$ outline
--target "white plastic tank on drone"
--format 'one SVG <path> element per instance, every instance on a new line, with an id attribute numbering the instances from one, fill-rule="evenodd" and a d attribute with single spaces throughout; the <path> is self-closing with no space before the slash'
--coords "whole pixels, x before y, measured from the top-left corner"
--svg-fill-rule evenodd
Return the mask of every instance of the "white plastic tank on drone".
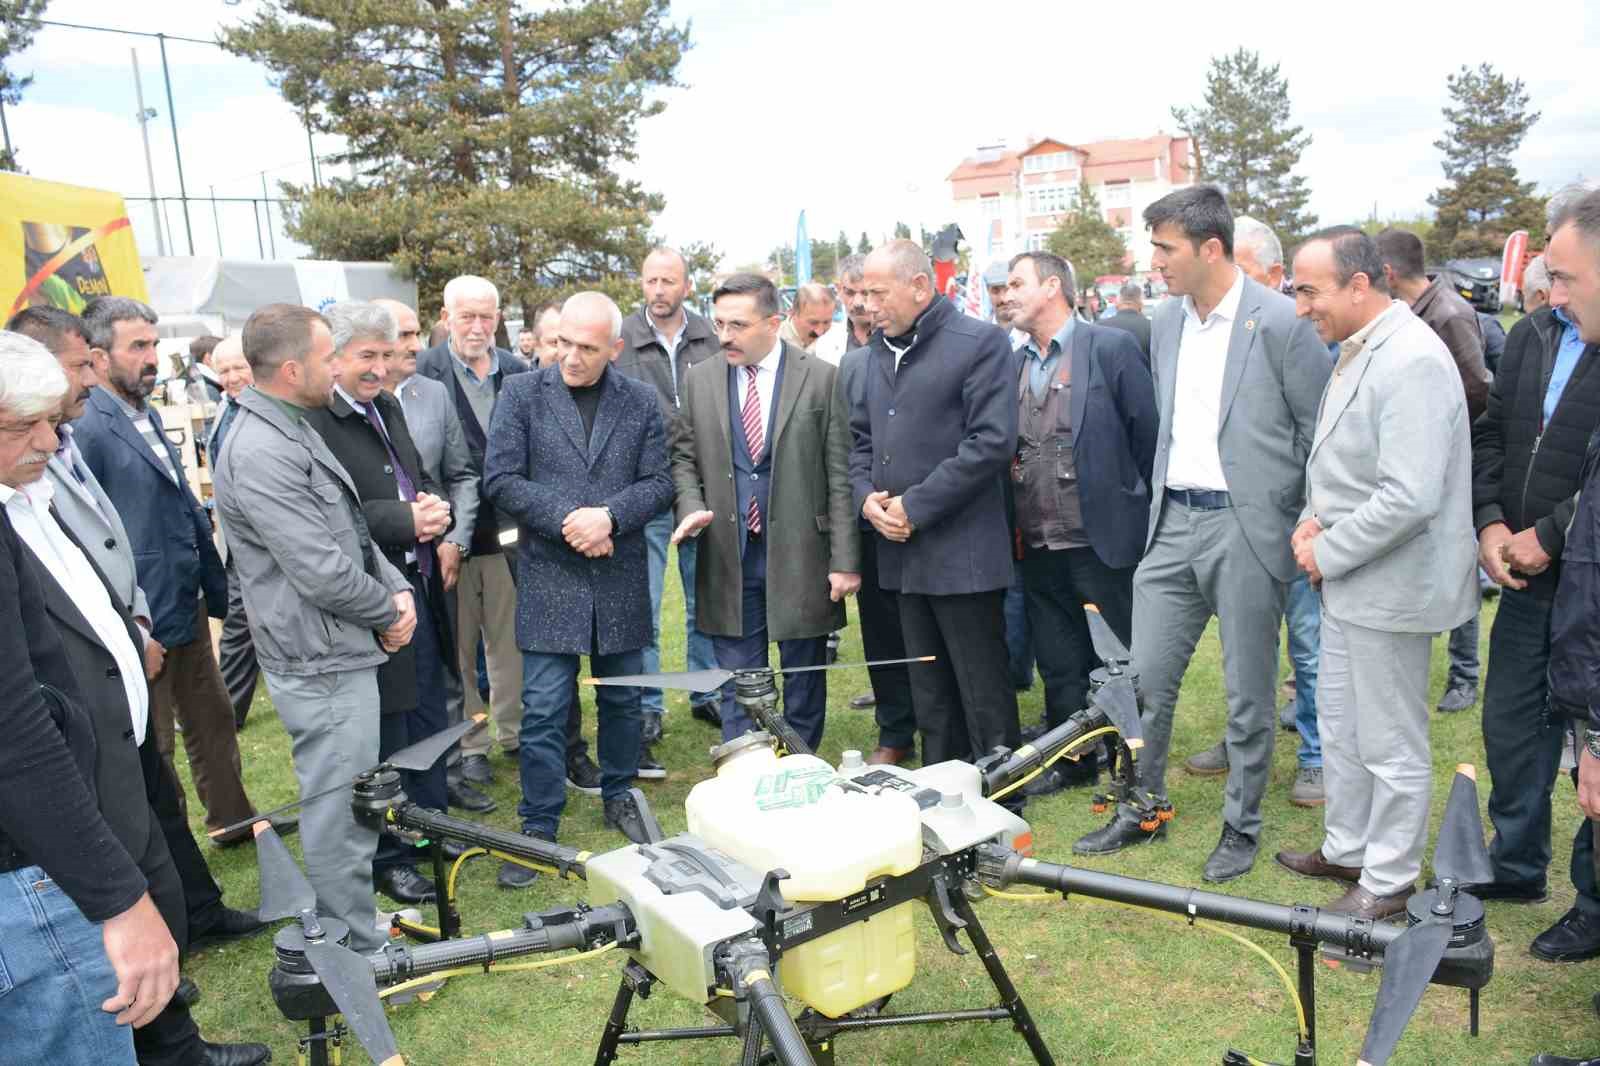
<path id="1" fill-rule="evenodd" d="M 768 742 L 723 751 L 715 777 L 695 785 L 686 801 L 688 831 L 754 870 L 785 869 L 791 876 L 780 883 L 785 898 L 794 902 L 833 901 L 861 891 L 875 878 L 909 873 L 922 862 L 922 823 L 917 801 L 899 792 L 869 793 L 840 788 L 836 770 L 814 754 L 777 756 Z M 786 952 L 778 968 L 784 990 L 828 1017 L 839 1016 L 909 985 L 915 970 L 914 902 L 906 902 Z"/>

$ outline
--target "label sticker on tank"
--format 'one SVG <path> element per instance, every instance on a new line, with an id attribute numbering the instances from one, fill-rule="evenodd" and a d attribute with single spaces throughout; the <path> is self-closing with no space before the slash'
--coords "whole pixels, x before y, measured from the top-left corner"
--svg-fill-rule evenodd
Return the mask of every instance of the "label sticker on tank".
<path id="1" fill-rule="evenodd" d="M 812 913 L 808 911 L 784 921 L 784 935 L 786 939 L 791 939 L 811 931 L 814 923 Z"/>
<path id="2" fill-rule="evenodd" d="M 756 779 L 754 794 L 757 809 L 765 811 L 801 808 L 816 804 L 836 777 L 831 768 L 815 768 L 762 775 Z"/>

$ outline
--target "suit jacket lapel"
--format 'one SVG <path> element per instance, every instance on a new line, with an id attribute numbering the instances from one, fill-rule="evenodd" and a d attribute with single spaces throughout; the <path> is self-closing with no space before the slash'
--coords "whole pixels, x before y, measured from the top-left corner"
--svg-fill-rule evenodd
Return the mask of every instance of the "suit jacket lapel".
<path id="1" fill-rule="evenodd" d="M 1153 362 L 1157 377 L 1159 412 L 1160 422 L 1169 437 L 1174 413 L 1176 364 L 1186 317 L 1180 313 L 1177 317 L 1177 328 L 1164 338 L 1165 343 L 1156 350 Z"/>
<path id="2" fill-rule="evenodd" d="M 1331 412 L 1326 409 L 1336 378 L 1331 378 L 1319 405 L 1318 423 L 1308 457 L 1308 464 L 1337 425 L 1340 419 L 1358 395 L 1364 376 L 1371 364 L 1373 348 L 1370 344 L 1362 349 L 1341 372 L 1340 377 L 1349 379 L 1349 384 L 1341 390 L 1337 409 Z"/>
<path id="3" fill-rule="evenodd" d="M 588 444 L 588 464 L 591 468 L 602 454 L 605 444 L 617 421 L 620 386 L 616 380 L 617 370 L 608 367 Z"/>
<path id="4" fill-rule="evenodd" d="M 110 415 L 109 423 L 113 433 L 122 438 L 134 451 L 154 468 L 164 480 L 171 482 L 171 476 L 157 458 L 148 443 L 116 401 L 108 395 L 103 395 L 98 391 L 92 395 L 92 399 L 104 413 Z M 164 430 L 151 411 L 147 409 L 157 433 L 171 454 L 170 443 L 165 440 Z M 181 462 L 174 457 L 174 470 L 182 470 Z"/>
<path id="5" fill-rule="evenodd" d="M 542 379 L 548 394 L 550 408 L 578 454 L 584 457 L 586 464 L 590 453 L 576 405 L 560 377 L 556 374 L 547 376 Z"/>
<path id="6" fill-rule="evenodd" d="M 731 470 L 733 440 L 728 416 L 723 412 L 729 412 L 729 365 L 725 355 L 719 351 L 715 357 L 719 366 L 719 371 L 708 375 L 712 392 L 712 409 L 715 413 L 711 420 L 716 427 L 721 440 L 721 444 L 717 454 L 728 457 Z M 688 388 L 686 380 L 686 393 Z"/>
<path id="7" fill-rule="evenodd" d="M 1071 380 L 1071 423 L 1074 443 L 1082 439 L 1087 397 L 1091 372 L 1089 352 L 1091 341 L 1088 330 L 1078 323 L 1074 325 L 1070 356 Z"/>
<path id="8" fill-rule="evenodd" d="M 779 385 L 778 404 L 768 451 L 775 452 L 785 426 L 794 410 L 809 369 L 809 358 L 802 350 L 780 341 L 784 348 L 777 379 Z"/>
<path id="9" fill-rule="evenodd" d="M 1218 429 L 1225 425 L 1251 351 L 1257 330 L 1260 303 L 1246 286 L 1243 291 L 1232 326 L 1224 371 Z"/>

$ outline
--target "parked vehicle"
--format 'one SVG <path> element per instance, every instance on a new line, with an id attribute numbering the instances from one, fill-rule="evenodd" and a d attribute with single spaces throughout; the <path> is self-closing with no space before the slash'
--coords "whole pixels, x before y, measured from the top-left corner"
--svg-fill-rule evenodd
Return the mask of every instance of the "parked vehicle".
<path id="1" fill-rule="evenodd" d="M 1500 288 L 1501 262 L 1499 258 L 1477 258 L 1448 260 L 1438 269 L 1438 273 L 1444 274 L 1449 285 L 1479 311 L 1495 315 L 1500 309 Z"/>

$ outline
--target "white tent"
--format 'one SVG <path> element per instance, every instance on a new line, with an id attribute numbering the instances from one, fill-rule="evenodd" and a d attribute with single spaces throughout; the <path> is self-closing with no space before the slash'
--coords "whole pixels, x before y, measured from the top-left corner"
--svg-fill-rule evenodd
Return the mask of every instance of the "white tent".
<path id="1" fill-rule="evenodd" d="M 417 290 L 415 281 L 403 277 L 388 263 L 301 260 L 285 261 L 234 260 L 211 257 L 142 257 L 142 262 L 151 305 L 160 317 L 159 329 L 164 338 L 190 338 L 204 334 L 225 336 L 239 330 L 254 309 L 271 302 L 297 303 L 319 309 L 343 300 L 369 300 L 386 296 L 416 306 Z"/>

